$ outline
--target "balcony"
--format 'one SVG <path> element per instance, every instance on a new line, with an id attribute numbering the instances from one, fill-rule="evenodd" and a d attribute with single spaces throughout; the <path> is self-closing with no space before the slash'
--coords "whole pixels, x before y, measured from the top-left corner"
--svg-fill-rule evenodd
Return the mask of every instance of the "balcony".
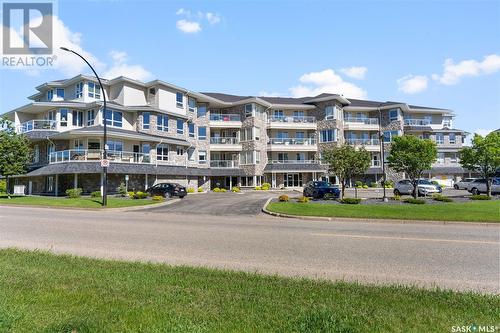
<path id="1" fill-rule="evenodd" d="M 344 119 L 344 128 L 348 130 L 378 130 L 379 128 L 379 122 L 377 118 L 357 117 L 348 117 Z"/>
<path id="2" fill-rule="evenodd" d="M 213 151 L 239 151 L 243 148 L 242 147 L 239 141 L 239 138 L 235 137 L 211 137 L 210 140 L 210 149 Z"/>
<path id="3" fill-rule="evenodd" d="M 66 150 L 53 152 L 49 154 L 49 164 L 65 162 L 84 162 L 89 161 L 93 162 L 100 161 L 103 157 L 103 150 L 91 150 L 78 149 L 74 150 Z M 149 154 L 131 152 L 115 151 L 107 151 L 107 159 L 112 162 L 125 163 L 152 163 L 152 161 Z M 168 161 L 157 161 L 159 162 L 168 164 Z"/>
<path id="4" fill-rule="evenodd" d="M 404 126 L 430 126 L 430 120 L 426 119 L 404 119 Z"/>
<path id="5" fill-rule="evenodd" d="M 268 123 L 270 128 L 291 128 L 312 129 L 316 129 L 316 118 L 313 116 L 269 116 Z"/>
<path id="6" fill-rule="evenodd" d="M 290 160 L 286 159 L 288 160 L 268 160 L 268 164 L 318 164 L 321 162 L 317 160 Z"/>
<path id="7" fill-rule="evenodd" d="M 268 142 L 269 148 L 271 150 L 281 150 L 279 151 L 288 150 L 311 150 L 315 151 L 317 148 L 316 143 L 317 145 L 317 140 L 314 138 L 270 138 Z"/>
<path id="8" fill-rule="evenodd" d="M 209 119 L 211 128 L 212 127 L 225 128 L 237 127 L 241 127 L 241 116 L 238 114 L 210 114 L 210 115 Z"/>
<path id="9" fill-rule="evenodd" d="M 20 133 L 24 133 L 32 131 L 55 131 L 57 128 L 57 123 L 59 122 L 52 120 L 29 120 L 31 121 L 24 122 L 20 124 L 17 128 L 17 132 Z"/>
<path id="10" fill-rule="evenodd" d="M 211 160 L 210 163 L 210 167 L 215 168 L 237 168 L 239 164 L 238 165 L 238 161 L 230 160 Z"/>
<path id="11" fill-rule="evenodd" d="M 378 139 L 346 139 L 346 144 L 350 145 L 359 146 L 363 146 L 366 150 L 371 151 L 378 151 L 380 148 L 380 140 Z"/>

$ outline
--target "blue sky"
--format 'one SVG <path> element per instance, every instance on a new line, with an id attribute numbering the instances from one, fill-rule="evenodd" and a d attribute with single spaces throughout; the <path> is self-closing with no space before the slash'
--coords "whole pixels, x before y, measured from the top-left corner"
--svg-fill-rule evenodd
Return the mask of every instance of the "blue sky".
<path id="1" fill-rule="evenodd" d="M 104 77 L 122 74 L 145 80 L 156 78 L 197 91 L 213 91 L 247 95 L 264 94 L 294 96 L 323 92 L 337 92 L 349 97 L 362 97 L 375 100 L 403 101 L 413 104 L 449 108 L 457 113 L 455 128 L 483 132 L 500 127 L 500 1 L 230 1 L 67 1 L 59 0 L 56 42 L 76 49 L 92 59 Z M 0 113 L 27 103 L 26 97 L 35 92 L 34 87 L 44 82 L 88 71 L 80 62 L 69 54 L 58 53 L 59 68 L 36 71 L 28 71 L 0 69 Z"/>

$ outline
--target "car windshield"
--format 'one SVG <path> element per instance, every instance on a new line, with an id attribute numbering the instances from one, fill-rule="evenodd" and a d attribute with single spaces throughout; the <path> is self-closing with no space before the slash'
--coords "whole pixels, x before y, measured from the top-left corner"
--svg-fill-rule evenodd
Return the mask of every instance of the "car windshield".
<path id="1" fill-rule="evenodd" d="M 476 179 L 470 178 L 466 179 L 464 179 L 463 182 L 471 182 L 475 180 Z"/>
<path id="2" fill-rule="evenodd" d="M 418 184 L 428 185 L 432 185 L 432 182 L 431 182 L 427 180 L 420 180 L 419 179 Z"/>
<path id="3" fill-rule="evenodd" d="M 331 186 L 329 182 L 321 181 L 319 182 L 314 182 L 314 186 L 317 187 L 329 187 Z"/>

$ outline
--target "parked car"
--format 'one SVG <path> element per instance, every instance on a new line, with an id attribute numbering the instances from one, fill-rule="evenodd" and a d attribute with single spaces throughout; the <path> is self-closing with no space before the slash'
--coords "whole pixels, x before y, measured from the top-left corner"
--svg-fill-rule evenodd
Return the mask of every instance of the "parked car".
<path id="1" fill-rule="evenodd" d="M 474 195 L 480 194 L 482 193 L 486 194 L 487 192 L 486 183 L 486 179 L 477 179 L 470 183 L 469 184 L 467 190 Z M 492 181 L 491 189 L 491 193 L 494 194 L 500 194 L 500 178 L 494 178 Z"/>
<path id="2" fill-rule="evenodd" d="M 341 195 L 338 186 L 333 185 L 328 182 L 324 181 L 310 181 L 304 186 L 303 193 L 304 197 L 311 197 L 316 199 L 323 198 L 337 198 Z"/>
<path id="3" fill-rule="evenodd" d="M 465 178 L 460 181 L 455 183 L 454 186 L 455 189 L 463 189 L 467 190 L 468 189 L 468 185 L 473 181 L 477 179 L 478 178 Z"/>
<path id="4" fill-rule="evenodd" d="M 182 199 L 183 198 L 187 195 L 186 188 L 176 183 L 159 183 L 147 189 L 147 192 L 152 196 L 162 196 L 166 198 L 171 198 L 169 197 L 177 196 Z"/>
<path id="5" fill-rule="evenodd" d="M 430 181 L 426 179 L 419 179 L 417 185 L 417 192 L 418 196 L 424 196 L 428 194 L 437 193 L 442 193 L 442 188 L 441 186 Z M 394 194 L 397 195 L 407 194 L 410 195 L 413 193 L 413 185 L 409 179 L 405 179 L 397 182 L 394 187 Z"/>

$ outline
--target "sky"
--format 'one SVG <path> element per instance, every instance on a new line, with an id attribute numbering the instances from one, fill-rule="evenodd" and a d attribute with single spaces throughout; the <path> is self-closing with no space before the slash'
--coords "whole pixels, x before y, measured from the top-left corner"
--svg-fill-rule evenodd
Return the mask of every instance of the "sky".
<path id="1" fill-rule="evenodd" d="M 384 101 L 400 101 L 412 104 L 450 109 L 457 113 L 453 127 L 482 134 L 500 127 L 500 1 L 186 1 L 131 1 L 109 0 L 78 1 L 58 0 L 55 21 L 54 43 L 56 47 L 66 46 L 84 54 L 95 66 L 102 77 L 111 78 L 122 75 L 145 81 L 157 78 L 194 91 L 217 92 L 245 95 L 310 96 L 325 92 L 342 94 L 347 97 Z M 72 55 L 58 50 L 56 68 L 37 70 L 16 70 L 0 68 L 0 114 L 29 102 L 27 96 L 32 95 L 38 85 L 51 80 L 66 78 L 89 71 L 83 62 Z"/>

